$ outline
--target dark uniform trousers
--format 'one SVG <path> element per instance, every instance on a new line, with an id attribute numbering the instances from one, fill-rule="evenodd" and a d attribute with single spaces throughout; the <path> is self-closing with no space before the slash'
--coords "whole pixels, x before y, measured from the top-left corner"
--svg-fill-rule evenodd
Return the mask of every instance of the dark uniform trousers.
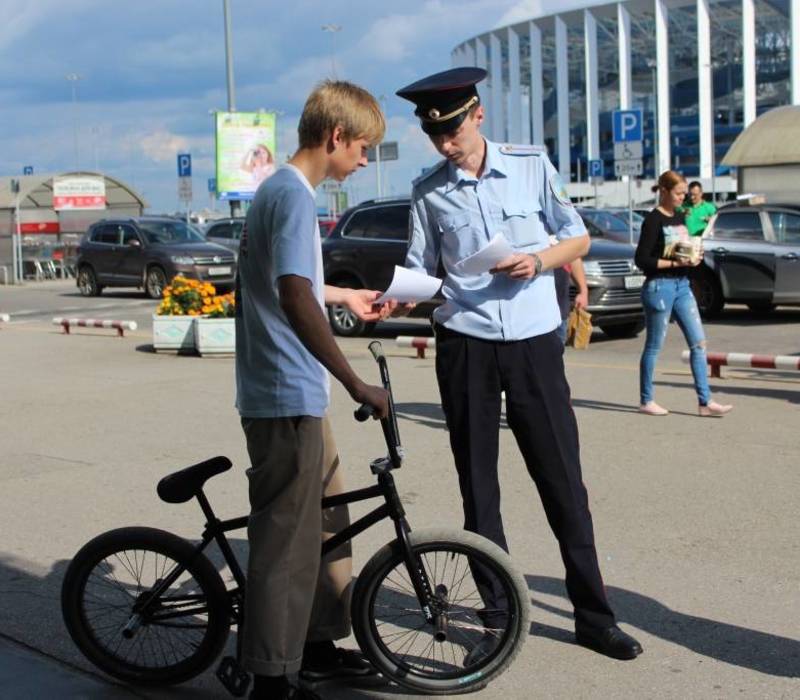
<path id="1" fill-rule="evenodd" d="M 502 390 L 506 395 L 506 417 L 543 504 L 548 521 L 558 541 L 566 572 L 566 587 L 574 607 L 576 622 L 584 626 L 606 627 L 616 623 L 607 600 L 599 568 L 586 489 L 582 482 L 577 425 L 570 403 L 570 395 L 563 364 L 563 346 L 555 331 L 521 341 L 488 341 L 461 334 L 435 323 L 437 347 L 436 372 L 462 496 L 466 530 L 479 533 L 508 551 L 500 509 L 500 492 L 497 469 Z M 487 608 L 503 607 L 498 586 L 473 571 Z"/>

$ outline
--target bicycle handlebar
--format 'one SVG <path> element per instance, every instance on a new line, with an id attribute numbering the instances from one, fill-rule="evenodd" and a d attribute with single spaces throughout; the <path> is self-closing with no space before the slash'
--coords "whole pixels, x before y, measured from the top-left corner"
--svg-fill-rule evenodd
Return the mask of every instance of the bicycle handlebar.
<path id="1" fill-rule="evenodd" d="M 382 384 L 389 394 L 389 411 L 387 417 L 380 420 L 390 459 L 394 468 L 398 468 L 402 465 L 401 446 L 392 391 L 386 359 L 381 343 L 373 340 L 368 347 L 379 366 Z M 355 419 L 361 422 L 365 421 L 374 415 L 374 408 L 364 403 L 354 413 Z"/>
<path id="2" fill-rule="evenodd" d="M 359 408 L 354 411 L 354 416 L 357 421 L 362 422 L 367 420 L 374 415 L 374 408 L 368 404 L 362 404 Z"/>

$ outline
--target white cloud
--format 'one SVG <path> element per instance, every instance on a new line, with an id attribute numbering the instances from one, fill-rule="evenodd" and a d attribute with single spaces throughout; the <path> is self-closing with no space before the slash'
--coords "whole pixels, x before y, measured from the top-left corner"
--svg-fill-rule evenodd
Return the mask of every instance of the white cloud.
<path id="1" fill-rule="evenodd" d="M 129 138 L 133 140 L 140 145 L 142 153 L 156 163 L 162 163 L 174 160 L 178 152 L 189 151 L 189 140 L 182 136 L 170 132 L 163 127 L 153 132 L 143 135 L 131 134 Z"/>
<path id="2" fill-rule="evenodd" d="M 0 16 L 3 20 L 0 24 L 0 51 L 23 38 L 39 25 L 56 21 L 60 14 L 76 14 L 95 5 L 102 5 L 98 0 L 71 0 L 67 4 L 61 0 L 37 0 L 33 2 L 20 2 L 16 0 L 0 0 Z"/>

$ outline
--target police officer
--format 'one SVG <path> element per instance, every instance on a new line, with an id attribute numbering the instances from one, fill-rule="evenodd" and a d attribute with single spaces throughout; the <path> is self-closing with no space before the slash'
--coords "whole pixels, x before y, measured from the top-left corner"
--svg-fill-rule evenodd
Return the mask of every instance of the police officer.
<path id="1" fill-rule="evenodd" d="M 483 138 L 479 131 L 485 115 L 475 85 L 487 75 L 481 68 L 458 68 L 431 75 L 396 92 L 415 104 L 422 128 L 444 159 L 413 182 L 409 244 L 406 266 L 435 275 L 440 260 L 446 274 L 442 287 L 446 302 L 433 313 L 437 345 L 436 372 L 462 496 L 466 529 L 481 534 L 507 550 L 501 515 L 497 470 L 501 393 L 505 391 L 507 420 L 540 496 L 550 525 L 558 541 L 566 570 L 566 588 L 574 607 L 576 642 L 618 659 L 633 659 L 643 651 L 639 642 L 618 628 L 607 599 L 599 569 L 586 490 L 582 481 L 577 427 L 563 365 L 563 347 L 556 330 L 561 322 L 552 271 L 587 253 L 590 243 L 583 222 L 571 204 L 561 179 L 541 146 L 498 145 Z M 457 264 L 483 247 L 500 232 L 515 251 L 483 274 L 465 274 Z M 479 581 L 486 608 L 492 608 L 493 582 Z M 493 637 L 486 635 L 482 653 L 491 653 Z M 551 248 L 547 231 L 554 233 L 559 242 Z"/>

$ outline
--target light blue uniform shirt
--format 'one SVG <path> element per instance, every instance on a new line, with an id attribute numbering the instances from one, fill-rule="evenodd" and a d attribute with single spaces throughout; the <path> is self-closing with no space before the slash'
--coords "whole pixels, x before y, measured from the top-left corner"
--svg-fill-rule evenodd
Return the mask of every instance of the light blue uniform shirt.
<path id="1" fill-rule="evenodd" d="M 324 285 L 320 236 L 316 212 L 315 191 L 301 171 L 290 165 L 284 165 L 258 188 L 248 213 L 240 247 L 236 315 L 236 405 L 242 417 L 265 418 L 307 415 L 321 417 L 325 415 L 329 401 L 329 379 L 327 371 L 302 343 L 290 325 L 280 305 L 278 279 L 286 274 L 307 278 L 319 303 L 324 310 Z"/>
<path id="2" fill-rule="evenodd" d="M 509 146 L 486 141 L 486 160 L 482 176 L 478 179 L 445 160 L 414 182 L 412 193 L 409 247 L 405 266 L 435 275 L 440 259 L 447 274 L 442 289 L 446 302 L 434 311 L 434 320 L 452 330 L 478 338 L 502 341 L 521 340 L 550 332 L 561 324 L 552 271 L 546 271 L 530 280 L 515 280 L 504 274 L 464 275 L 455 270 L 456 263 L 481 249 L 498 233 L 502 233 L 517 253 L 532 253 L 549 248 L 548 231 L 560 239 L 586 235 L 585 225 L 569 200 L 560 177 L 542 149 L 534 146 Z"/>

